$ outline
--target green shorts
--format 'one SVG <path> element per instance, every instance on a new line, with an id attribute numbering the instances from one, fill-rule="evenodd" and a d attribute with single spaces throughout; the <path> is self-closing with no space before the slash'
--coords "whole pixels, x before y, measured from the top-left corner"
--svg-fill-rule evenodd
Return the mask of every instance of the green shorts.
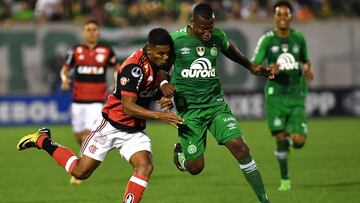
<path id="1" fill-rule="evenodd" d="M 268 126 L 271 132 L 282 131 L 286 131 L 289 133 L 297 133 L 306 137 L 307 133 L 307 119 L 305 107 L 304 103 L 304 99 L 294 98 L 289 97 L 291 96 L 267 96 L 265 104 L 266 114 L 266 118 Z"/>
<path id="2" fill-rule="evenodd" d="M 183 124 L 179 127 L 178 132 L 180 143 L 182 147 L 184 153 L 187 160 L 193 160 L 201 156 L 205 152 L 206 144 L 207 130 L 209 130 L 219 144 L 221 145 L 235 138 L 242 137 L 241 132 L 239 124 L 235 117 L 232 114 L 230 109 L 226 103 L 222 103 L 221 105 L 207 108 L 189 109 L 186 111 L 178 113 L 185 120 Z"/>

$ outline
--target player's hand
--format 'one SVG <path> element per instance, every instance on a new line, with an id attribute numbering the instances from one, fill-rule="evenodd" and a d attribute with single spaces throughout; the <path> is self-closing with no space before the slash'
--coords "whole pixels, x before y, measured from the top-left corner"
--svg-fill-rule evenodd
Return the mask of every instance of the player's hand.
<path id="1" fill-rule="evenodd" d="M 304 71 L 305 79 L 306 77 L 307 81 L 312 81 L 314 79 L 314 75 L 312 71 L 310 70 L 308 71 Z"/>
<path id="2" fill-rule="evenodd" d="M 262 75 L 267 78 L 270 79 L 274 79 L 275 77 L 279 72 L 279 64 L 273 64 L 269 66 L 266 66 L 253 64 L 251 68 L 253 74 L 258 75 Z"/>
<path id="3" fill-rule="evenodd" d="M 176 128 L 178 128 L 178 124 L 182 124 L 184 120 L 184 119 L 178 116 L 173 112 L 160 112 L 159 117 L 159 119 L 166 123 L 167 123 Z"/>
<path id="4" fill-rule="evenodd" d="M 174 94 L 176 90 L 174 86 L 174 85 L 167 83 L 160 86 L 160 87 L 162 94 L 166 97 L 167 97 L 171 98 Z"/>
<path id="5" fill-rule="evenodd" d="M 311 67 L 310 62 L 308 62 L 304 64 L 304 73 L 305 77 L 307 80 L 308 81 L 312 81 L 314 78 L 314 74 Z"/>
<path id="6" fill-rule="evenodd" d="M 174 107 L 173 100 L 172 102 L 171 98 L 163 96 L 164 97 L 160 97 L 162 98 L 156 102 L 160 105 L 161 110 L 166 111 L 172 111 L 170 110 Z"/>

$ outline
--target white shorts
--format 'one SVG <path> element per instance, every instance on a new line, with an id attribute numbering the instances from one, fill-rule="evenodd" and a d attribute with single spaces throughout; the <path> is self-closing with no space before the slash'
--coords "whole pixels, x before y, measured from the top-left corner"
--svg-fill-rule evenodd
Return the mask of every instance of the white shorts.
<path id="1" fill-rule="evenodd" d="M 103 104 L 101 103 L 75 103 L 73 102 L 71 106 L 71 116 L 72 128 L 74 133 L 79 133 L 85 130 L 91 130 L 96 121 L 101 114 L 103 106 Z"/>
<path id="2" fill-rule="evenodd" d="M 115 128 L 101 116 L 93 127 L 92 131 L 85 140 L 82 145 L 81 154 L 89 157 L 99 161 L 103 161 L 107 153 L 113 148 L 115 148 L 119 150 L 120 155 L 128 161 L 134 153 L 145 150 L 151 152 L 151 141 L 147 134 L 143 131 L 133 133 L 129 133 Z"/>

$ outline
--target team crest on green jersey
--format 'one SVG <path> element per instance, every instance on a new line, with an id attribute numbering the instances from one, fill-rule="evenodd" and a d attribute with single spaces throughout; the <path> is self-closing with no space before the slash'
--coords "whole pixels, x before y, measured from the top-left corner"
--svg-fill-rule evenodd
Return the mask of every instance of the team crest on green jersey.
<path id="1" fill-rule="evenodd" d="M 295 44 L 292 49 L 292 51 L 296 54 L 298 54 L 300 49 L 298 45 L 296 44 Z"/>
<path id="2" fill-rule="evenodd" d="M 217 48 L 216 47 L 212 47 L 210 51 L 210 54 L 213 56 L 217 56 L 218 52 Z"/>
<path id="3" fill-rule="evenodd" d="M 196 47 L 196 51 L 199 56 L 203 56 L 205 52 L 205 47 Z"/>
<path id="4" fill-rule="evenodd" d="M 282 44 L 281 46 L 281 50 L 284 52 L 288 52 L 288 44 Z"/>

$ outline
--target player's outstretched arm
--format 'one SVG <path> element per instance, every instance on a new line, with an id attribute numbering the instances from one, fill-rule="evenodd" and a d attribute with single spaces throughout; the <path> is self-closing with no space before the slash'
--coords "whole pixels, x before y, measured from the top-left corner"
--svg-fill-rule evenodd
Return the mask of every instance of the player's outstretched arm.
<path id="1" fill-rule="evenodd" d="M 235 62 L 241 65 L 247 69 L 251 71 L 252 62 L 239 50 L 231 43 L 229 41 L 229 45 L 228 49 L 222 52 L 226 57 Z"/>
<path id="2" fill-rule="evenodd" d="M 130 96 L 122 94 L 123 106 L 122 111 L 127 115 L 137 117 L 155 119 L 161 120 L 166 123 L 167 123 L 177 128 L 178 128 L 177 124 L 181 124 L 183 121 L 183 119 L 175 114 L 174 112 L 162 112 L 152 111 L 148 109 L 142 107 L 136 104 L 137 98 L 136 96 Z"/>
<path id="3" fill-rule="evenodd" d="M 253 63 L 245 56 L 231 43 L 229 43 L 229 46 L 227 50 L 223 52 L 224 55 L 233 61 L 240 64 L 251 72 L 256 75 L 262 75 L 272 80 L 279 71 L 279 65 L 275 64 L 268 66 L 257 65 Z"/>

